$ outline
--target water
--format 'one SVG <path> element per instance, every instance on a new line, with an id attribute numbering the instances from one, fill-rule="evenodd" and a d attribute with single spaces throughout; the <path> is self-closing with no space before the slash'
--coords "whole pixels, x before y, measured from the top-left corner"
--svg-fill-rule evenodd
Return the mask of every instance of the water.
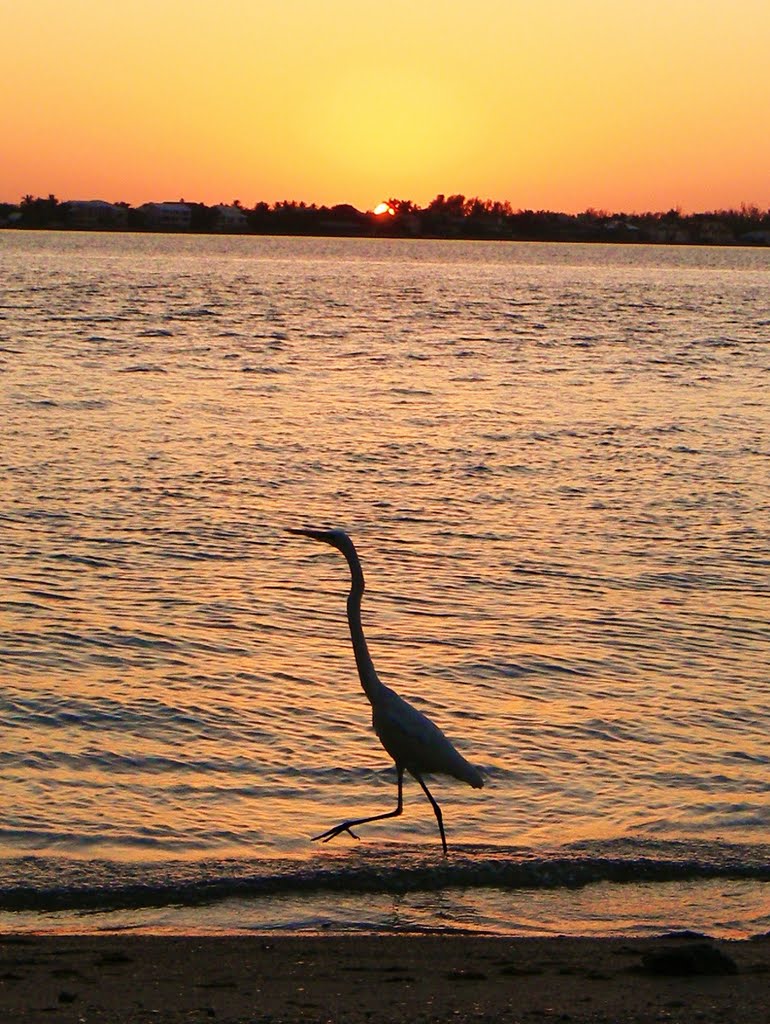
<path id="1" fill-rule="evenodd" d="M 770 366 L 770 251 L 441 242 L 7 233 L 0 234 L 0 397 L 2 416 L 2 691 L 0 928 L 463 928 L 503 931 L 646 931 L 664 923 L 741 936 L 770 929 L 770 684 L 768 680 L 768 370 Z M 349 647 L 345 614 L 348 574 L 338 554 L 283 532 L 301 523 L 344 526 L 355 536 L 367 576 L 363 623 L 382 679 L 431 715 L 487 777 L 482 792 L 438 777 L 430 785 L 443 807 L 451 855 L 443 864 L 433 813 L 414 781 L 406 784 L 404 817 L 363 827 L 359 845 L 344 836 L 321 848 L 309 839 L 345 817 L 387 810 L 395 804 L 395 774 L 373 734 Z"/>

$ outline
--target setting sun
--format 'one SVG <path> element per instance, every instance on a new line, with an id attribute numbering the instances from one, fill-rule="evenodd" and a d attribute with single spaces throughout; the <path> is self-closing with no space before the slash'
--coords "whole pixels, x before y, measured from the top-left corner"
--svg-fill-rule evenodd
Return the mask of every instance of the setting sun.
<path id="1" fill-rule="evenodd" d="M 395 210 L 386 202 L 381 202 L 375 207 L 373 211 L 375 215 L 388 215 L 392 216 L 395 214 Z"/>

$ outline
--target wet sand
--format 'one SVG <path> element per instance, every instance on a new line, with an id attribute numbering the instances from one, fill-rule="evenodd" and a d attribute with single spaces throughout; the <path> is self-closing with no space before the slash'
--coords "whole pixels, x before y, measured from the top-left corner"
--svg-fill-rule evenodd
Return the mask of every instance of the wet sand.
<path id="1" fill-rule="evenodd" d="M 708 942 L 733 961 L 736 973 L 680 975 L 649 973 L 642 961 L 659 950 L 674 950 L 674 961 L 662 961 L 663 970 L 679 968 L 678 951 L 691 949 L 696 938 L 643 939 L 507 938 L 453 935 L 181 937 L 121 935 L 101 936 L 7 936 L 0 938 L 0 1020 L 28 1024 L 49 1021 L 63 1024 L 221 1022 L 432 1022 L 496 1021 L 505 1022 L 728 1022 L 760 1024 L 770 1023 L 770 937 L 744 942 Z"/>

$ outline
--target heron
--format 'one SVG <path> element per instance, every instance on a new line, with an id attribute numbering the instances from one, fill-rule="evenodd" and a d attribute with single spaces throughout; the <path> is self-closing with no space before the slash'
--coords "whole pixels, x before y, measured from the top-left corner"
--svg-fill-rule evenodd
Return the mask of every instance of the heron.
<path id="1" fill-rule="evenodd" d="M 343 821 L 312 839 L 326 843 L 345 831 L 358 840 L 353 828 L 371 822 L 401 816 L 403 807 L 403 780 L 405 770 L 418 782 L 434 811 L 442 843 L 443 854 L 447 857 L 447 844 L 441 809 L 425 783 L 424 775 L 438 773 L 453 777 L 475 788 L 481 788 L 484 782 L 481 772 L 464 758 L 435 724 L 380 680 L 370 656 L 361 620 L 361 602 L 365 587 L 363 570 L 353 541 L 343 529 L 289 528 L 289 532 L 329 545 L 341 553 L 347 561 L 351 576 L 351 586 L 347 601 L 347 614 L 353 650 L 361 685 L 372 708 L 372 726 L 382 745 L 395 762 L 398 789 L 396 809 L 382 813 Z"/>

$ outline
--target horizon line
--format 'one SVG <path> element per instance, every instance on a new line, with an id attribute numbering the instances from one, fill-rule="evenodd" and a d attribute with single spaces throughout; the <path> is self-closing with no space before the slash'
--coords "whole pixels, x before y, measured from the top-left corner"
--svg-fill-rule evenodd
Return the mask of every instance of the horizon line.
<path id="1" fill-rule="evenodd" d="M 467 196 L 462 193 L 437 193 L 424 207 L 410 199 L 401 199 L 391 196 L 364 210 L 349 202 L 328 203 L 308 202 L 303 199 L 256 200 L 250 207 L 238 199 L 208 203 L 195 199 L 151 199 L 136 203 L 124 199 L 109 200 L 99 197 L 60 199 L 52 192 L 45 196 L 26 193 L 17 201 L 0 199 L 0 206 L 22 207 L 29 199 L 33 202 L 54 200 L 57 205 L 72 203 L 106 203 L 135 210 L 147 205 L 176 205 L 201 206 L 209 209 L 219 207 L 239 208 L 250 213 L 262 205 L 271 210 L 284 205 L 309 210 L 332 210 L 348 208 L 363 216 L 382 217 L 386 211 L 376 212 L 378 207 L 386 206 L 397 215 L 400 207 L 410 208 L 404 212 L 425 213 L 441 199 L 443 206 L 453 200 L 456 207 L 477 203 L 483 206 L 495 207 L 509 215 L 529 213 L 574 217 L 589 215 L 595 218 L 618 217 L 660 217 L 673 214 L 683 217 L 693 217 L 713 215 L 739 215 L 763 218 L 770 215 L 770 206 L 764 208 L 754 202 L 743 200 L 735 206 L 686 211 L 679 203 L 665 209 L 611 210 L 607 208 L 591 205 L 573 213 L 555 208 L 514 206 L 511 200 L 486 198 L 477 195 Z"/>

